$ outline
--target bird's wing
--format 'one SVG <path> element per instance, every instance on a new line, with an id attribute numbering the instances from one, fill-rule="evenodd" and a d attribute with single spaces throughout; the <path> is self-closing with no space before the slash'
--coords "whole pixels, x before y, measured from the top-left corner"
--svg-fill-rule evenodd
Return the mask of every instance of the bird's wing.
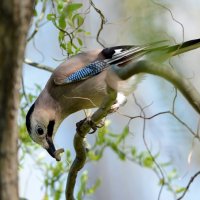
<path id="1" fill-rule="evenodd" d="M 71 58 L 55 70 L 53 77 L 56 84 L 59 85 L 72 83 L 87 79 L 87 78 L 92 77 L 100 73 L 104 70 L 108 68 L 109 66 L 114 64 L 122 66 L 128 62 L 142 56 L 147 52 L 150 50 L 148 49 L 156 48 L 157 44 L 159 44 L 163 42 L 162 40 L 161 42 L 157 42 L 155 43 L 142 46 L 133 46 L 129 45 L 123 46 L 118 46 L 107 48 L 104 49 L 95 53 L 93 51 L 80 54 L 77 55 Z"/>
<path id="2" fill-rule="evenodd" d="M 91 63 L 93 63 L 98 58 L 98 54 L 103 50 L 101 49 L 93 51 L 77 54 L 77 55 L 70 58 L 64 62 L 59 66 L 56 68 L 51 77 L 56 85 L 60 85 L 67 84 L 68 82 L 68 77 L 69 77 L 74 74 L 75 74 L 85 67 Z M 83 75 L 86 76 L 86 74 Z"/>

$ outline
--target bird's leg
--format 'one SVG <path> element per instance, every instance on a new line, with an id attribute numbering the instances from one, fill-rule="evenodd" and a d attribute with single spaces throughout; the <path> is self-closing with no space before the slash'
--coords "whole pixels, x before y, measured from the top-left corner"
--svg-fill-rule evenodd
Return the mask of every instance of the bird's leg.
<path id="1" fill-rule="evenodd" d="M 123 94 L 119 92 L 118 94 L 117 92 L 117 97 L 115 102 L 111 107 L 109 111 L 109 113 L 113 113 L 117 111 L 119 108 L 120 107 L 125 105 L 127 101 L 127 99 L 124 94 Z M 106 120 L 101 120 L 98 124 L 98 125 L 92 121 L 90 117 L 87 117 L 85 120 L 87 119 L 89 124 L 93 131 L 88 134 L 94 134 L 92 133 L 96 132 L 97 128 L 102 128 L 104 125 L 104 121 Z"/>
<path id="2" fill-rule="evenodd" d="M 120 107 L 125 105 L 127 101 L 127 99 L 124 94 L 123 94 L 119 92 L 118 91 L 117 96 L 115 103 L 112 105 L 110 110 L 109 113 L 113 113 L 117 111 L 119 108 Z"/>

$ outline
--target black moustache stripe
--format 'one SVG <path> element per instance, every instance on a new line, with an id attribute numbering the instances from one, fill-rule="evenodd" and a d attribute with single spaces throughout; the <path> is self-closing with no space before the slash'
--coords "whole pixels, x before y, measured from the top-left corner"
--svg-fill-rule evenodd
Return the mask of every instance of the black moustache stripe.
<path id="1" fill-rule="evenodd" d="M 30 108 L 26 116 L 26 125 L 29 135 L 31 132 L 31 120 L 30 119 L 32 114 L 34 110 L 35 104 L 33 104 Z"/>
<path id="2" fill-rule="evenodd" d="M 47 127 L 47 135 L 50 137 L 52 137 L 53 133 L 54 126 L 55 124 L 55 120 L 51 120 L 50 122 L 49 120 L 49 123 Z"/>

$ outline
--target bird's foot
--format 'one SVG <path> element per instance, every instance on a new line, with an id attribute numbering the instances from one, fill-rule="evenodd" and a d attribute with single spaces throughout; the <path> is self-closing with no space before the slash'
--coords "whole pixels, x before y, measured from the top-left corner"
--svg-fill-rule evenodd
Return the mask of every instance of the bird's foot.
<path id="1" fill-rule="evenodd" d="M 97 124 L 90 119 L 92 118 L 89 118 L 87 119 L 89 124 L 92 129 L 91 133 L 90 131 L 89 134 L 93 134 L 95 132 L 97 132 L 95 131 L 99 128 L 102 128 L 104 125 L 104 121 L 102 120 Z"/>
<path id="2" fill-rule="evenodd" d="M 97 124 L 93 121 L 92 121 L 90 117 L 88 117 L 84 119 L 77 123 L 76 122 L 77 132 L 81 132 L 80 128 L 85 121 L 87 121 L 87 122 L 91 128 L 93 130 L 87 134 L 94 134 L 92 133 L 96 132 L 97 129 L 103 127 L 104 125 L 104 121 L 102 120 Z"/>

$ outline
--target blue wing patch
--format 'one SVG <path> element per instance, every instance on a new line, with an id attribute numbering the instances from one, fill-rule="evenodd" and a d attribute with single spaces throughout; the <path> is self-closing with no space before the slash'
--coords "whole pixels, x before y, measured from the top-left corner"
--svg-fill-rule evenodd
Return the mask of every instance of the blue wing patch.
<path id="1" fill-rule="evenodd" d="M 85 79 L 96 75 L 103 71 L 103 70 L 109 66 L 107 63 L 107 62 L 101 60 L 97 60 L 97 61 L 91 63 L 87 65 L 83 68 L 73 73 L 64 80 L 64 83 L 71 83 L 80 81 Z"/>

